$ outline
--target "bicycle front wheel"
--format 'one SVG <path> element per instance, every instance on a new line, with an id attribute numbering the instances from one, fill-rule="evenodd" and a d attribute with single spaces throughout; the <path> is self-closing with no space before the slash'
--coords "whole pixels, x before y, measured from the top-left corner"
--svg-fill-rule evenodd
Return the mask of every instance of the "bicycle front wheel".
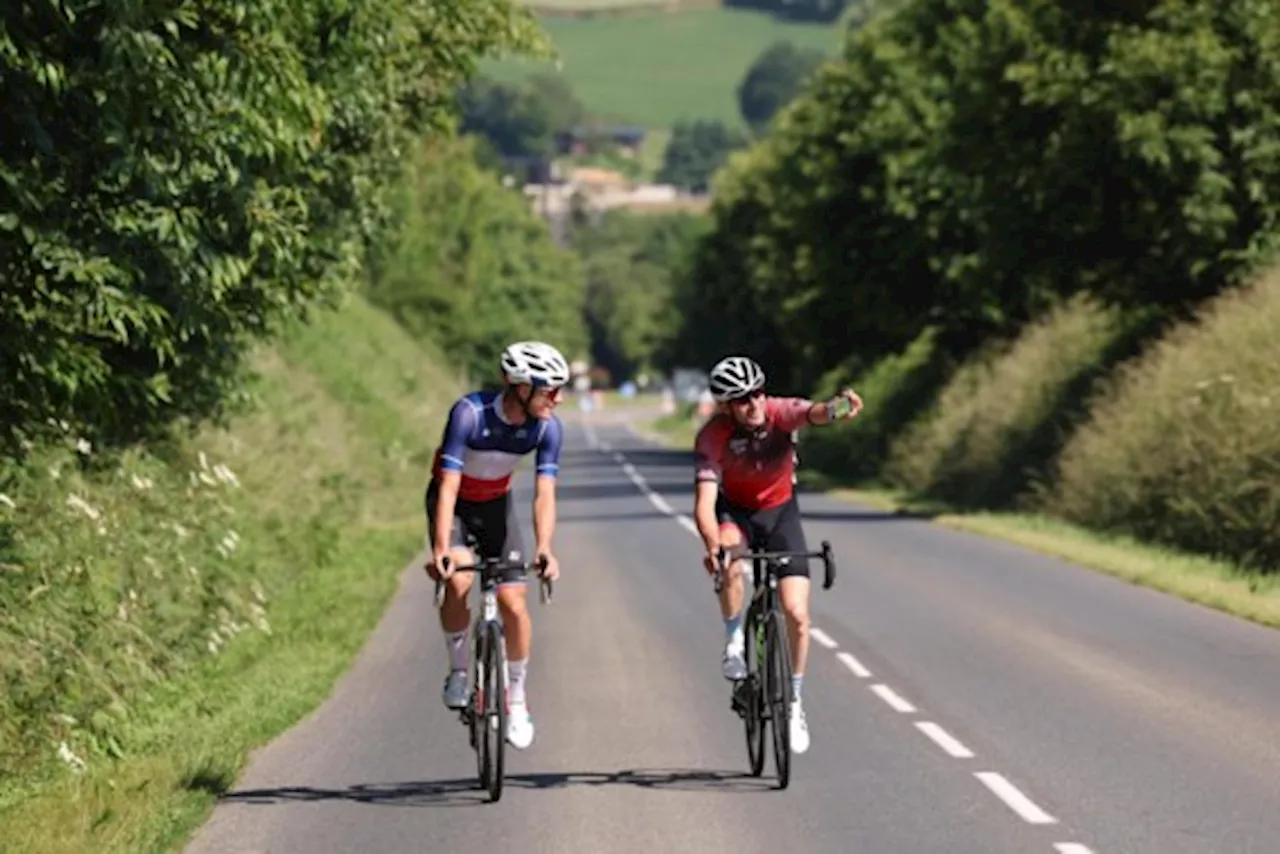
<path id="1" fill-rule="evenodd" d="M 500 799 L 504 782 L 507 721 L 506 662 L 505 646 L 501 628 L 495 621 L 485 626 L 485 656 L 484 660 L 485 708 L 483 728 L 484 764 L 488 772 L 485 782 L 491 801 L 495 802 Z"/>
<path id="2" fill-rule="evenodd" d="M 789 785 L 791 750 L 789 725 L 790 719 L 792 669 L 790 652 L 785 620 L 781 611 L 775 610 L 769 613 L 765 628 L 766 659 L 764 671 L 764 697 L 768 706 L 773 738 L 774 757 L 779 788 L 784 789 Z"/>
<path id="3" fill-rule="evenodd" d="M 761 689 L 765 658 L 762 654 L 762 647 L 759 643 L 761 627 L 755 610 L 749 608 L 745 624 L 745 637 L 744 652 L 747 669 L 745 680 L 736 688 L 742 708 L 751 774 L 757 777 L 762 774 L 765 762 L 765 744 L 764 697 Z"/>

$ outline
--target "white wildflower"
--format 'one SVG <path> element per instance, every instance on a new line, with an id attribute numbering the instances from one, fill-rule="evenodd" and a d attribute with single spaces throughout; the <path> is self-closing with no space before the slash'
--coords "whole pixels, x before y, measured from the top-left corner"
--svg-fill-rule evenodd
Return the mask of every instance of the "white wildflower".
<path id="1" fill-rule="evenodd" d="M 79 510 L 91 519 L 96 520 L 101 519 L 101 514 L 99 510 L 95 508 L 82 498 L 72 493 L 68 498 L 66 504 L 69 506 Z"/>
<path id="2" fill-rule="evenodd" d="M 145 491 L 153 488 L 154 484 L 150 478 L 141 477 L 136 474 L 131 474 L 131 483 L 136 489 Z"/>
<path id="3" fill-rule="evenodd" d="M 58 752 L 58 757 L 73 769 L 78 772 L 83 771 L 86 767 L 86 763 L 72 751 L 65 741 L 59 743 Z"/>
<path id="4" fill-rule="evenodd" d="M 90 442 L 83 438 L 76 439 L 76 451 L 81 454 L 87 456 L 91 454 L 92 450 L 92 446 Z"/>
<path id="5" fill-rule="evenodd" d="M 181 539 L 184 539 L 190 534 L 185 527 L 175 522 L 171 526 L 177 536 Z"/>
<path id="6" fill-rule="evenodd" d="M 231 469 L 224 464 L 219 464 L 213 468 L 213 472 L 219 481 L 238 487 L 240 484 L 237 477 Z"/>
<path id="7" fill-rule="evenodd" d="M 206 472 L 202 471 L 198 475 L 199 480 L 209 486 L 215 486 L 219 483 L 216 479 Z"/>
<path id="8" fill-rule="evenodd" d="M 200 451 L 198 455 L 198 459 L 200 467 L 202 471 L 208 471 L 209 467 L 207 457 L 204 451 Z"/>
<path id="9" fill-rule="evenodd" d="M 16 509 L 16 504 L 7 494 L 0 493 L 0 503 L 12 509 Z"/>

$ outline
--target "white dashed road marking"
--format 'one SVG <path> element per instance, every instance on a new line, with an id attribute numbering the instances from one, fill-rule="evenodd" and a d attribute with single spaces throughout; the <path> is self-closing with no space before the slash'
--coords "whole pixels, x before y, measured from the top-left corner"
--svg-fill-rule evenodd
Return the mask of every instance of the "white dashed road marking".
<path id="1" fill-rule="evenodd" d="M 1057 819 L 1045 812 L 998 772 L 975 772 L 975 776 L 1008 806 L 1026 822 L 1034 824 L 1057 824 Z"/>
<path id="2" fill-rule="evenodd" d="M 901 713 L 908 714 L 915 713 L 915 707 L 887 686 L 882 683 L 877 683 L 870 686 L 871 690 L 893 709 Z"/>
<path id="3" fill-rule="evenodd" d="M 820 629 L 815 627 L 811 627 L 809 634 L 816 641 L 823 646 L 829 649 L 835 649 L 838 645 L 832 638 Z"/>
<path id="4" fill-rule="evenodd" d="M 953 758 L 973 758 L 974 754 L 939 725 L 930 721 L 918 721 L 914 724 Z"/>
<path id="5" fill-rule="evenodd" d="M 1058 824 L 1058 819 L 1044 811 L 1001 774 L 992 771 L 974 772 L 975 777 L 1016 814 L 1029 824 L 1044 825 Z M 622 452 L 613 451 L 608 443 L 599 442 L 594 430 L 586 426 L 588 446 L 612 453 L 613 460 L 620 464 L 630 479 L 660 512 L 671 517 L 694 536 L 699 536 L 696 524 L 689 516 L 679 513 L 659 494 L 651 488 Z M 957 759 L 971 759 L 976 754 L 933 721 L 915 721 L 914 725 L 951 757 Z M 898 713 L 911 715 L 919 713 L 917 708 L 882 682 L 867 687 Z M 872 674 L 855 656 L 846 651 L 837 651 L 835 657 L 859 679 L 869 679 Z M 1057 854 L 1096 854 L 1091 849 L 1079 843 L 1064 842 L 1053 845 Z M 824 648 L 836 650 L 840 644 L 820 628 L 811 627 L 810 636 Z M 628 430 L 636 437 L 651 444 L 658 443 L 628 425 Z"/>
<path id="6" fill-rule="evenodd" d="M 842 651 L 835 656 L 857 677 L 865 679 L 871 676 L 870 671 L 865 668 L 857 658 L 850 653 Z"/>

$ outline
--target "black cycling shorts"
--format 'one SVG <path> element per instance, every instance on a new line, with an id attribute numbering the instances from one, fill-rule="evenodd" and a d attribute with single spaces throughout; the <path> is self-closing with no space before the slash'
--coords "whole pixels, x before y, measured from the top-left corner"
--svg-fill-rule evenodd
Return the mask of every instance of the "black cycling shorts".
<path id="1" fill-rule="evenodd" d="M 524 561 L 525 548 L 510 492 L 500 498 L 482 502 L 457 499 L 449 544 L 451 548 L 471 548 L 467 536 L 474 537 L 480 558 L 500 558 L 511 561 Z M 434 540 L 436 511 L 439 489 L 439 482 L 433 478 L 428 485 L 424 497 L 429 539 Z M 499 584 L 523 583 L 527 578 L 524 569 L 507 569 L 500 574 Z"/>
<path id="2" fill-rule="evenodd" d="M 716 516 L 720 526 L 734 525 L 741 531 L 743 544 L 750 550 L 781 552 L 808 552 L 797 501 L 794 495 L 786 502 L 776 507 L 754 510 L 730 504 L 722 494 L 716 499 Z M 779 568 L 778 577 L 798 576 L 809 578 L 808 558 L 798 556 L 791 558 L 790 563 Z M 744 549 L 740 546 L 731 550 L 737 557 Z"/>

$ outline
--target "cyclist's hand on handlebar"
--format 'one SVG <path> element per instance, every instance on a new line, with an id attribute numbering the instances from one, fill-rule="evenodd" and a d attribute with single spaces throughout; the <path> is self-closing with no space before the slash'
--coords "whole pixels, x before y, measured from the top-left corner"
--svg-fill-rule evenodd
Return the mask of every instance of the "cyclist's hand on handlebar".
<path id="1" fill-rule="evenodd" d="M 719 556 L 719 549 L 707 552 L 703 559 L 704 567 L 708 573 L 713 575 L 718 571 L 722 569 L 727 569 L 727 560 L 723 565 Z"/>
<path id="2" fill-rule="evenodd" d="M 550 581 L 556 580 L 559 575 L 559 566 L 558 559 L 549 551 L 539 552 L 539 558 L 545 558 L 546 564 L 545 569 L 540 573 L 540 577 Z"/>
<path id="3" fill-rule="evenodd" d="M 454 565 L 447 552 L 433 554 L 426 566 L 427 574 L 434 580 L 439 581 L 447 579 L 453 574 Z"/>

